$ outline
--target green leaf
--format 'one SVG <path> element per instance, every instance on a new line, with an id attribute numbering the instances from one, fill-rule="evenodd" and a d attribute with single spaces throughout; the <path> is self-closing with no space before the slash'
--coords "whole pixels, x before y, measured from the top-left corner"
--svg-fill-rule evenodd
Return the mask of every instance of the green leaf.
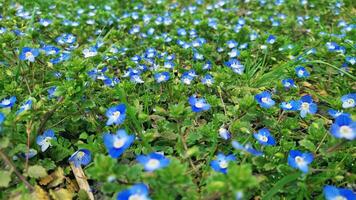
<path id="1" fill-rule="evenodd" d="M 2 170 L 0 170 L 0 187 L 8 187 L 9 184 L 11 180 L 11 172 Z"/>
<path id="2" fill-rule="evenodd" d="M 30 166 L 28 169 L 28 175 L 33 178 L 40 178 L 44 177 L 48 175 L 46 169 L 43 167 L 39 165 L 33 165 L 35 166 Z"/>
<path id="3" fill-rule="evenodd" d="M 286 176 L 278 181 L 274 186 L 274 187 L 270 189 L 262 199 L 265 200 L 273 199 L 271 198 L 280 191 L 283 187 L 289 183 L 294 181 L 300 176 L 300 172 L 296 172 L 298 173 L 291 174 L 287 176 Z"/>

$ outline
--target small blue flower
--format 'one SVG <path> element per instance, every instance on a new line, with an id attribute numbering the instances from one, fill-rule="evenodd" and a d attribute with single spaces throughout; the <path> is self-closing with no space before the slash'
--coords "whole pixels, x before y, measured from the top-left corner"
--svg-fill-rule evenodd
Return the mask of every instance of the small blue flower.
<path id="1" fill-rule="evenodd" d="M 79 149 L 79 150 L 72 154 L 70 158 L 69 157 L 69 162 L 73 162 L 75 166 L 76 167 L 80 167 L 82 165 L 86 166 L 87 165 L 91 162 L 91 152 L 87 149 Z"/>
<path id="2" fill-rule="evenodd" d="M 312 163 L 313 159 L 313 154 L 311 153 L 305 153 L 298 150 L 291 150 L 289 153 L 288 160 L 288 164 L 292 167 L 296 169 L 298 169 L 305 173 L 309 172 L 308 171 L 308 165 Z"/>
<path id="3" fill-rule="evenodd" d="M 283 110 L 290 111 L 296 111 L 300 109 L 300 101 L 290 100 L 292 101 L 286 102 L 282 102 L 280 105 L 280 106 Z"/>
<path id="4" fill-rule="evenodd" d="M 84 58 L 93 57 L 97 55 L 98 53 L 97 48 L 95 47 L 89 47 L 91 48 L 84 49 L 82 52 L 84 56 Z"/>
<path id="5" fill-rule="evenodd" d="M 29 151 L 19 153 L 19 157 L 26 159 L 26 158 L 29 159 L 30 159 L 37 155 L 38 151 L 37 153 L 37 150 L 31 148 L 30 150 L 29 148 Z"/>
<path id="6" fill-rule="evenodd" d="M 139 183 L 139 184 L 134 185 L 130 188 L 122 191 L 117 195 L 117 200 L 150 200 L 149 196 L 149 191 L 148 187 L 144 184 L 143 183 Z"/>
<path id="7" fill-rule="evenodd" d="M 120 129 L 114 134 L 107 133 L 103 135 L 104 144 L 108 151 L 110 156 L 115 159 L 121 156 L 124 151 L 129 148 L 132 144 L 135 138 L 135 136 L 133 135 L 128 135 L 124 129 Z"/>
<path id="8" fill-rule="evenodd" d="M 39 23 L 43 26 L 46 27 L 52 23 L 52 20 L 48 19 L 40 19 Z"/>
<path id="9" fill-rule="evenodd" d="M 331 133 L 334 137 L 339 138 L 344 138 L 348 140 L 354 140 L 356 137 L 356 122 L 352 120 L 350 116 L 345 115 L 341 115 L 337 117 L 332 125 L 331 124 L 330 131 Z"/>
<path id="10" fill-rule="evenodd" d="M 220 127 L 219 132 L 220 137 L 224 139 L 225 140 L 227 140 L 231 138 L 231 134 L 230 133 L 227 129 L 223 128 L 221 128 Z"/>
<path id="11" fill-rule="evenodd" d="M 210 70 L 212 67 L 212 63 L 209 61 L 208 61 L 203 65 L 202 69 L 205 70 Z"/>
<path id="12" fill-rule="evenodd" d="M 106 124 L 108 126 L 113 124 L 117 125 L 122 124 L 126 117 L 126 105 L 124 104 L 119 104 L 119 105 L 111 107 L 106 111 L 106 117 L 108 117 L 108 120 Z"/>
<path id="13" fill-rule="evenodd" d="M 196 96 L 191 96 L 189 99 L 189 103 L 191 106 L 192 111 L 195 112 L 199 112 L 206 111 L 210 109 L 210 104 L 208 104 L 204 98 L 196 98 Z"/>
<path id="14" fill-rule="evenodd" d="M 30 109 L 31 109 L 33 101 L 32 103 L 32 100 L 27 100 L 25 103 L 25 105 L 24 103 L 16 113 L 17 115 L 21 113 Z"/>
<path id="15" fill-rule="evenodd" d="M 229 164 L 229 162 L 234 161 L 236 160 L 235 156 L 231 154 L 226 156 L 224 154 L 220 153 L 219 153 L 216 160 L 212 160 L 210 163 L 211 168 L 216 171 L 219 172 L 226 174 L 227 173 L 227 169 Z"/>
<path id="16" fill-rule="evenodd" d="M 234 140 L 233 142 L 232 140 L 232 144 L 233 148 L 247 152 L 255 156 L 263 156 L 263 152 L 257 150 L 252 147 L 251 144 L 247 144 L 244 146 L 238 142 Z"/>
<path id="17" fill-rule="evenodd" d="M 48 45 L 45 46 L 41 48 L 45 53 L 47 55 L 56 55 L 60 53 L 60 49 L 54 46 Z"/>
<path id="18" fill-rule="evenodd" d="M 255 139 L 258 140 L 259 143 L 263 145 L 265 145 L 272 146 L 276 144 L 274 137 L 270 134 L 270 132 L 267 128 L 263 128 L 259 130 L 258 131 L 258 132 L 254 134 Z"/>
<path id="19" fill-rule="evenodd" d="M 235 59 L 230 59 L 229 61 L 225 62 L 225 65 L 230 68 L 235 72 L 233 73 L 236 73 L 240 75 L 243 74 L 245 68 L 244 65 L 241 64 L 239 60 Z"/>
<path id="20" fill-rule="evenodd" d="M 154 76 L 155 79 L 157 83 L 160 83 L 165 82 L 169 80 L 170 76 L 169 72 L 163 72 L 159 73 L 156 73 Z"/>
<path id="21" fill-rule="evenodd" d="M 300 116 L 303 118 L 305 118 L 308 113 L 311 114 L 315 114 L 317 111 L 317 104 L 314 103 L 312 97 L 309 95 L 305 95 L 301 98 L 300 103 L 300 109 L 299 107 L 300 112 Z"/>
<path id="22" fill-rule="evenodd" d="M 76 37 L 74 35 L 66 33 L 63 34 L 56 38 L 56 42 L 61 45 L 68 44 L 72 44 L 76 42 Z"/>
<path id="23" fill-rule="evenodd" d="M 238 43 L 234 40 L 231 40 L 227 41 L 227 44 L 228 48 L 232 49 L 238 46 Z"/>
<path id="24" fill-rule="evenodd" d="M 356 62 L 356 57 L 346 56 L 346 61 L 352 65 L 354 65 Z"/>
<path id="25" fill-rule="evenodd" d="M 260 93 L 256 95 L 255 94 L 255 99 L 259 105 L 263 108 L 269 108 L 273 106 L 274 104 L 275 106 L 275 101 L 271 98 L 271 94 L 267 91 L 264 91 Z"/>
<path id="26" fill-rule="evenodd" d="M 276 42 L 276 37 L 273 35 L 269 35 L 269 37 L 268 37 L 266 42 L 269 44 L 272 44 Z"/>
<path id="27" fill-rule="evenodd" d="M 4 114 L 0 112 L 0 125 L 3 123 L 6 118 Z"/>
<path id="28" fill-rule="evenodd" d="M 27 60 L 31 62 L 34 62 L 36 57 L 39 55 L 39 50 L 35 48 L 25 47 L 23 47 L 21 52 L 19 56 L 20 60 Z"/>
<path id="29" fill-rule="evenodd" d="M 342 105 L 343 108 L 354 108 L 356 105 L 356 93 L 349 93 L 351 94 L 347 94 L 341 97 Z"/>
<path id="30" fill-rule="evenodd" d="M 10 107 L 10 108 L 15 104 L 16 100 L 17 100 L 15 96 L 13 96 L 11 97 L 6 99 L 6 98 L 2 100 L 1 99 L 0 106 L 2 108 L 6 108 Z"/>
<path id="31" fill-rule="evenodd" d="M 310 73 L 302 66 L 297 66 L 295 69 L 296 73 L 299 78 L 306 78 L 310 76 Z"/>
<path id="32" fill-rule="evenodd" d="M 328 113 L 331 117 L 336 118 L 340 116 L 341 115 L 345 115 L 350 117 L 351 115 L 349 113 L 345 113 L 345 112 L 332 109 L 330 109 L 329 108 Z"/>
<path id="33" fill-rule="evenodd" d="M 214 81 L 213 77 L 209 74 L 206 74 L 201 80 L 201 82 L 205 85 L 211 86 L 214 82 Z"/>
<path id="34" fill-rule="evenodd" d="M 170 161 L 170 160 L 160 153 L 154 152 L 147 155 L 141 155 L 137 156 L 136 160 L 142 165 L 144 166 L 145 171 L 151 172 L 161 168 L 167 167 L 169 165 Z"/>
<path id="35" fill-rule="evenodd" d="M 285 89 L 289 89 L 293 87 L 296 88 L 297 86 L 295 84 L 293 79 L 283 79 L 282 81 L 282 85 L 283 85 Z"/>
<path id="36" fill-rule="evenodd" d="M 339 188 L 334 186 L 328 185 L 326 185 L 323 190 L 325 199 L 328 200 L 356 200 L 356 195 L 352 190 L 344 188 Z"/>
<path id="37" fill-rule="evenodd" d="M 51 145 L 51 141 L 54 140 L 56 140 L 55 134 L 53 130 L 49 129 L 49 130 L 44 131 L 43 135 L 41 135 L 37 136 L 36 141 L 36 142 L 40 147 L 41 145 L 41 151 L 43 152 L 47 150 Z"/>
<path id="38" fill-rule="evenodd" d="M 57 87 L 58 86 L 53 86 L 49 88 L 48 91 L 48 98 L 50 99 L 56 96 L 55 94 Z"/>

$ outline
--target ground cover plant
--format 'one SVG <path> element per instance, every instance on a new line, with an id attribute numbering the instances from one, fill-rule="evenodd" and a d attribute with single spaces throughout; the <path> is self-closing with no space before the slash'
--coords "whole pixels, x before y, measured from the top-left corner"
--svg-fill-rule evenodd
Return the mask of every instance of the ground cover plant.
<path id="1" fill-rule="evenodd" d="M 355 16 L 356 12 L 353 0 L 206 0 L 184 1 L 152 0 L 142 1 L 46 0 L 8 1 L 0 2 L 0 159 L 0 199 L 108 199 L 128 200 L 260 199 L 325 199 L 356 200 L 355 139 L 356 135 Z"/>

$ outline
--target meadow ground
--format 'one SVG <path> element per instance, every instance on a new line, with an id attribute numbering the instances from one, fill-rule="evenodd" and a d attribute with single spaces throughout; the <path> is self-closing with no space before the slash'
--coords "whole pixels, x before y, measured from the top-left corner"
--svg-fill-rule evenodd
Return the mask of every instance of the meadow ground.
<path id="1" fill-rule="evenodd" d="M 212 0 L 178 1 L 161 0 L 133 1 L 55 0 L 9 0 L 0 2 L 0 199 L 84 199 L 153 200 L 284 199 L 337 199 L 355 200 L 356 176 L 355 158 L 356 116 L 355 40 L 356 36 L 355 5 L 352 0 Z"/>

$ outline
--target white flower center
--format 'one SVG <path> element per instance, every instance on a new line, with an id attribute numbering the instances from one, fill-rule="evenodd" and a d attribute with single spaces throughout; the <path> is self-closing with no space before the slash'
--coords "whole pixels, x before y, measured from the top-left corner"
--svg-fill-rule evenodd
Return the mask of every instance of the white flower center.
<path id="1" fill-rule="evenodd" d="M 5 105 L 9 105 L 11 103 L 9 99 L 6 99 L 2 101 L 2 104 Z"/>
<path id="2" fill-rule="evenodd" d="M 342 136 L 346 137 L 350 137 L 352 134 L 352 129 L 348 126 L 344 125 L 340 127 L 340 132 Z"/>
<path id="3" fill-rule="evenodd" d="M 149 159 L 149 160 L 146 165 L 148 168 L 153 169 L 157 168 L 160 164 L 159 160 L 155 159 Z"/>
<path id="4" fill-rule="evenodd" d="M 304 159 L 301 157 L 299 156 L 297 156 L 296 155 L 295 160 L 298 165 L 302 165 L 304 163 Z"/>
<path id="5" fill-rule="evenodd" d="M 77 154 L 77 158 L 80 159 L 85 155 L 85 153 L 81 151 L 80 150 Z"/>
<path id="6" fill-rule="evenodd" d="M 123 145 L 124 147 L 124 145 L 126 141 L 124 138 L 119 138 L 121 139 L 115 138 L 114 141 L 114 145 L 113 143 L 114 148 L 121 148 Z"/>
<path id="7" fill-rule="evenodd" d="M 303 104 L 302 102 L 301 108 L 302 106 L 302 110 L 309 110 L 309 103 L 305 102 Z"/>
<path id="8" fill-rule="evenodd" d="M 354 99 L 347 99 L 346 102 L 346 104 L 351 105 L 355 104 L 355 103 Z"/>
<path id="9" fill-rule="evenodd" d="M 348 199 L 343 196 L 340 195 L 335 197 L 334 196 L 333 200 L 346 200 Z"/>
<path id="10" fill-rule="evenodd" d="M 121 113 L 119 111 L 115 111 L 113 114 L 113 118 L 114 117 L 117 119 L 120 115 Z"/>
<path id="11" fill-rule="evenodd" d="M 221 168 L 223 168 L 224 169 L 228 167 L 228 162 L 225 160 L 223 160 L 219 162 L 220 169 Z"/>
<path id="12" fill-rule="evenodd" d="M 189 85 L 191 82 L 192 81 L 188 78 L 185 78 L 183 81 L 184 83 Z"/>
<path id="13" fill-rule="evenodd" d="M 263 135 L 259 135 L 259 140 L 264 141 L 262 142 L 267 142 L 268 141 L 268 137 L 267 137 Z"/>
<path id="14" fill-rule="evenodd" d="M 136 194 L 131 195 L 128 199 L 129 200 L 145 200 L 146 199 L 144 195 Z"/>
<path id="15" fill-rule="evenodd" d="M 25 58 L 28 59 L 32 57 L 33 57 L 33 56 L 32 52 L 26 52 L 25 54 Z"/>
<path id="16" fill-rule="evenodd" d="M 195 103 L 195 105 L 197 108 L 201 108 L 205 105 L 201 102 L 199 101 Z"/>
<path id="17" fill-rule="evenodd" d="M 158 79 L 158 82 L 161 82 L 165 80 L 165 76 L 161 75 L 160 75 Z"/>
<path id="18" fill-rule="evenodd" d="M 264 97 L 260 100 L 264 103 L 268 103 L 269 102 L 269 98 L 265 97 Z"/>
<path id="19" fill-rule="evenodd" d="M 292 107 L 292 106 L 289 102 L 288 105 L 287 103 L 285 107 L 289 109 L 293 108 Z"/>

